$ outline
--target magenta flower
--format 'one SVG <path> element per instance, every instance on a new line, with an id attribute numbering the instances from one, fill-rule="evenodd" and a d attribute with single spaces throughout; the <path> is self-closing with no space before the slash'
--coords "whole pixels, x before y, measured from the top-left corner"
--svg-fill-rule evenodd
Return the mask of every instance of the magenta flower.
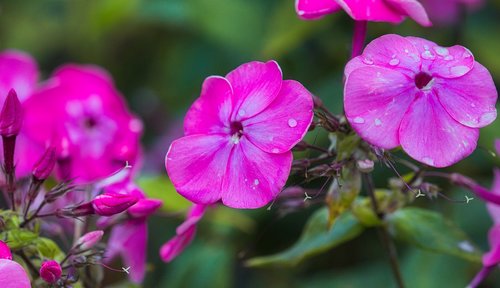
<path id="1" fill-rule="evenodd" d="M 296 12 L 302 19 L 309 20 L 320 18 L 327 14 L 331 14 L 343 9 L 352 18 L 357 21 L 371 21 L 380 22 L 399 23 L 403 21 L 406 17 L 410 17 L 422 26 L 430 26 L 431 24 L 423 6 L 416 0 L 296 0 Z"/>
<path id="2" fill-rule="evenodd" d="M 207 206 L 194 204 L 189 211 L 187 215 L 187 219 L 181 225 L 177 227 L 175 236 L 161 247 L 160 251 L 160 255 L 163 261 L 168 262 L 172 261 L 175 258 L 191 243 L 194 238 L 196 231 L 197 223 L 200 221 L 206 210 Z"/>
<path id="3" fill-rule="evenodd" d="M 129 276 L 131 281 L 135 283 L 140 283 L 144 279 L 146 264 L 147 243 L 148 235 L 147 218 L 157 210 L 162 204 L 161 200 L 151 199 L 147 199 L 144 193 L 136 186 L 130 182 L 114 185 L 107 189 L 117 189 L 117 191 L 126 191 L 126 193 L 139 199 L 140 200 L 126 211 L 129 217 L 124 223 L 113 226 L 109 240 L 110 245 L 108 245 L 105 256 L 108 262 L 118 255 L 121 255 L 125 266 L 130 268 L 130 272 Z M 106 220 L 100 222 L 103 224 Z"/>
<path id="4" fill-rule="evenodd" d="M 62 269 L 58 262 L 53 260 L 48 260 L 50 261 L 45 261 L 43 262 L 39 271 L 40 276 L 45 282 L 50 283 L 54 283 L 58 280 L 59 280 L 62 274 Z"/>
<path id="5" fill-rule="evenodd" d="M 0 240 L 0 259 L 3 259 L 12 260 L 12 255 L 10 249 L 6 243 Z"/>
<path id="6" fill-rule="evenodd" d="M 186 136 L 175 141 L 171 145 L 166 158 L 166 169 L 177 191 L 192 202 L 199 204 L 211 204 L 221 200 L 225 205 L 235 208 L 256 208 L 264 206 L 277 196 L 287 179 L 291 168 L 292 158 L 291 148 L 301 140 L 307 131 L 313 116 L 313 103 L 311 94 L 298 82 L 291 80 L 283 80 L 280 68 L 275 61 L 265 62 L 252 62 L 242 65 L 231 72 L 225 77 L 211 76 L 204 81 L 200 97 L 193 104 L 186 115 L 184 126 Z"/>
<path id="7" fill-rule="evenodd" d="M 432 42 L 416 37 L 403 37 L 396 35 L 385 35 L 368 44 L 362 55 L 350 60 L 345 69 L 346 80 L 344 94 L 344 103 L 346 116 L 354 130 L 366 141 L 381 148 L 390 149 L 400 146 L 414 159 L 434 167 L 443 167 L 451 165 L 466 157 L 473 152 L 477 144 L 479 129 L 493 122 L 496 118 L 496 108 L 497 92 L 490 74 L 487 69 L 477 62 L 467 48 L 461 46 L 441 47 Z"/>
<path id="8" fill-rule="evenodd" d="M 449 25 L 464 20 L 459 18 L 462 16 L 462 9 L 473 10 L 477 9 L 484 4 L 485 0 L 438 0 L 440 1 L 432 0 L 420 0 L 422 4 L 425 8 L 432 22 L 442 25 Z"/>
<path id="9" fill-rule="evenodd" d="M 31 286 L 29 277 L 23 267 L 19 264 L 17 262 L 6 259 L 0 259 L 0 287 L 5 288 L 30 288 Z"/>
<path id="10" fill-rule="evenodd" d="M 139 155 L 139 139 L 142 132 L 142 122 L 129 112 L 123 98 L 116 89 L 110 76 L 103 70 L 94 66 L 66 65 L 56 70 L 51 79 L 25 102 L 25 116 L 24 127 L 27 135 L 36 143 L 44 147 L 49 142 L 58 148 L 58 157 L 65 166 L 58 165 L 62 178 L 73 178 L 79 183 L 101 179 L 110 175 L 125 166 L 126 161 L 132 165 L 136 162 Z"/>

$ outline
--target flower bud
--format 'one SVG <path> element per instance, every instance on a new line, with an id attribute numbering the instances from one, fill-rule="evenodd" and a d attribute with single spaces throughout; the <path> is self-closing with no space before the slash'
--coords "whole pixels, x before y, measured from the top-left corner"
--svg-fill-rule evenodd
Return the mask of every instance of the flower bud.
<path id="1" fill-rule="evenodd" d="M 3 137 L 10 137 L 18 135 L 22 126 L 23 119 L 22 112 L 22 107 L 20 102 L 15 91 L 11 89 L 8 94 L 1 111 L 0 118 L 0 135 Z"/>
<path id="2" fill-rule="evenodd" d="M 61 209 L 58 210 L 58 216 L 77 217 L 91 215 L 96 213 L 93 205 L 92 202 L 87 202 L 80 205 L 73 207 L 69 208 Z"/>
<path id="3" fill-rule="evenodd" d="M 48 178 L 52 171 L 56 163 L 56 151 L 55 147 L 49 147 L 42 156 L 36 164 L 34 165 L 32 173 L 34 177 L 38 180 L 44 180 Z"/>
<path id="4" fill-rule="evenodd" d="M 95 244 L 101 240 L 104 233 L 102 230 L 99 230 L 95 231 L 89 232 L 79 238 L 76 244 L 76 246 L 77 246 L 83 250 L 86 250 L 92 248 Z"/>
<path id="5" fill-rule="evenodd" d="M 137 203 L 130 207 L 127 211 L 132 217 L 139 218 L 146 217 L 155 212 L 163 203 L 163 201 L 156 199 L 140 199 Z"/>
<path id="6" fill-rule="evenodd" d="M 134 196 L 125 194 L 108 193 L 106 194 L 102 194 L 98 196 L 92 200 L 92 204 L 96 214 L 103 216 L 111 216 L 120 213 L 124 211 L 133 205 L 138 202 L 138 198 Z"/>
<path id="7" fill-rule="evenodd" d="M 45 282 L 50 283 L 54 283 L 58 280 L 59 280 L 62 274 L 62 269 L 58 262 L 57 262 L 53 260 L 49 260 L 42 263 L 39 273 L 40 273 L 40 276 Z"/>
<path id="8" fill-rule="evenodd" d="M 0 240 L 0 259 L 5 259 L 12 260 L 12 255 L 10 249 L 5 242 L 4 242 Z"/>

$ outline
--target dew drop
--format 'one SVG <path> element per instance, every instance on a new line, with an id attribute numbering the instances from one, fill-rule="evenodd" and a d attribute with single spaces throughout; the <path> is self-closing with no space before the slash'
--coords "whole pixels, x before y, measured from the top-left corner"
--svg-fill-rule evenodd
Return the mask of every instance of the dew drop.
<path id="1" fill-rule="evenodd" d="M 450 68 L 450 73 L 455 76 L 461 76 L 467 73 L 470 69 L 466 66 L 455 66 Z"/>
<path id="2" fill-rule="evenodd" d="M 241 116 L 245 116 L 246 112 L 245 110 L 241 109 L 238 111 L 238 115 Z"/>
<path id="3" fill-rule="evenodd" d="M 421 55 L 423 59 L 430 60 L 434 59 L 435 56 L 428 50 L 424 51 Z"/>
<path id="4" fill-rule="evenodd" d="M 487 112 L 481 116 L 480 120 L 483 124 L 485 122 L 489 123 L 493 122 L 496 118 L 496 112 Z"/>
<path id="5" fill-rule="evenodd" d="M 288 120 L 288 123 L 289 127 L 293 128 L 297 126 L 297 121 L 295 119 L 291 118 Z"/>
<path id="6" fill-rule="evenodd" d="M 357 118 L 354 118 L 353 122 L 358 124 L 362 124 L 366 122 L 365 121 L 364 118 L 360 117 L 355 117 Z"/>
<path id="7" fill-rule="evenodd" d="M 370 58 L 364 57 L 362 61 L 364 63 L 368 65 L 373 65 L 374 63 L 372 59 Z"/>
<path id="8" fill-rule="evenodd" d="M 474 108 L 477 106 L 473 103 L 471 103 L 470 106 Z"/>
<path id="9" fill-rule="evenodd" d="M 394 58 L 390 60 L 389 63 L 391 66 L 396 66 L 400 63 L 399 59 L 395 58 Z"/>
<path id="10" fill-rule="evenodd" d="M 254 179 L 253 185 L 254 184 L 256 186 L 260 184 L 259 180 L 258 179 Z"/>
<path id="11" fill-rule="evenodd" d="M 449 52 L 447 48 L 438 46 L 436 46 L 435 45 L 434 50 L 438 55 L 443 56 L 449 55 Z"/>
<path id="12" fill-rule="evenodd" d="M 409 52 L 409 50 L 408 49 L 404 49 L 404 52 L 408 54 Z"/>
<path id="13" fill-rule="evenodd" d="M 376 126 L 380 126 L 382 123 L 383 122 L 379 119 L 377 117 L 374 121 L 374 122 Z"/>
<path id="14" fill-rule="evenodd" d="M 449 61 L 454 60 L 454 57 L 451 55 L 446 55 L 444 58 L 444 60 Z"/>
<path id="15" fill-rule="evenodd" d="M 433 159 L 428 157 L 424 157 L 422 160 L 425 164 L 432 165 L 434 165 L 434 161 Z"/>

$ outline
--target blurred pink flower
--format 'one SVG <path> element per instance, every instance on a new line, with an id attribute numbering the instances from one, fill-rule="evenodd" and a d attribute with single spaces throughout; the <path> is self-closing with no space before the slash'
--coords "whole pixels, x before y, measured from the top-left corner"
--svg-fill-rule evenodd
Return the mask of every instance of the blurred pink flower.
<path id="1" fill-rule="evenodd" d="M 473 10 L 478 8 L 484 4 L 484 0 L 421 0 L 420 1 L 426 10 L 432 22 L 441 25 L 448 25 L 453 24 L 461 20 L 462 9 Z"/>
<path id="2" fill-rule="evenodd" d="M 12 260 L 12 255 L 10 249 L 6 243 L 0 240 L 0 259 L 3 259 Z"/>
<path id="3" fill-rule="evenodd" d="M 45 146 L 49 143 L 58 147 L 58 158 L 65 161 L 64 167 L 59 166 L 63 178 L 74 178 L 77 183 L 92 181 L 107 177 L 124 166 L 127 161 L 130 165 L 136 163 L 139 153 L 139 141 L 142 131 L 142 124 L 140 120 L 130 113 L 122 96 L 116 89 L 110 76 L 101 68 L 94 66 L 84 66 L 68 64 L 57 69 L 50 79 L 25 102 L 25 113 L 24 130 L 29 137 L 41 146 Z"/>
<path id="4" fill-rule="evenodd" d="M 403 21 L 406 17 L 410 17 L 422 26 L 430 26 L 431 23 L 422 5 L 416 0 L 296 0 L 295 4 L 297 14 L 303 19 L 308 20 L 320 18 L 327 14 L 331 14 L 343 9 L 352 18 L 357 21 L 371 21 L 380 22 L 399 23 Z"/>
<path id="5" fill-rule="evenodd" d="M 199 204 L 211 204 L 221 200 L 225 205 L 235 208 L 256 208 L 264 206 L 277 196 L 288 178 L 292 161 L 292 147 L 302 139 L 307 131 L 313 116 L 313 103 L 311 94 L 298 82 L 291 80 L 282 80 L 281 69 L 275 61 L 263 62 L 252 62 L 239 66 L 225 77 L 211 76 L 204 81 L 200 97 L 193 104 L 186 115 L 184 124 L 185 136 L 172 143 L 166 157 L 166 169 L 177 191 L 192 202 Z"/>
<path id="6" fill-rule="evenodd" d="M 350 60 L 345 69 L 346 80 L 344 94 L 344 101 L 346 116 L 354 130 L 366 141 L 381 148 L 390 149 L 400 146 L 414 159 L 434 167 L 444 167 L 454 164 L 472 153 L 476 147 L 480 128 L 492 123 L 496 118 L 496 108 L 497 92 L 491 76 L 487 69 L 477 62 L 467 48 L 461 46 L 441 47 L 430 41 L 414 37 L 403 37 L 396 35 L 386 35 L 376 39 L 367 46 L 362 55 Z"/>
<path id="7" fill-rule="evenodd" d="M 27 288 L 31 287 L 30 280 L 26 272 L 22 266 L 16 262 L 12 261 L 12 255 L 10 249 L 5 242 L 0 240 L 0 287 L 5 288 Z"/>
<path id="8" fill-rule="evenodd" d="M 145 195 L 136 185 L 131 182 L 125 182 L 108 187 L 108 189 L 116 189 L 114 193 L 126 193 L 139 199 L 138 202 L 127 210 L 129 216 L 127 220 L 121 224 L 114 225 L 111 232 L 105 256 L 109 262 L 117 255 L 121 255 L 125 266 L 130 268 L 130 272 L 129 276 L 131 281 L 135 283 L 140 283 L 144 279 L 146 264 L 147 242 L 148 237 L 147 218 L 157 210 L 161 206 L 162 201 L 154 199 L 147 199 Z M 100 223 L 110 222 L 111 219 L 105 219 Z"/>
<path id="9" fill-rule="evenodd" d="M 194 204 L 189 211 L 187 215 L 187 219 L 176 229 L 176 235 L 170 240 L 161 246 L 160 255 L 163 261 L 168 262 L 172 261 L 175 258 L 191 243 L 195 236 L 197 223 L 200 221 L 206 210 L 207 206 L 203 205 Z"/>

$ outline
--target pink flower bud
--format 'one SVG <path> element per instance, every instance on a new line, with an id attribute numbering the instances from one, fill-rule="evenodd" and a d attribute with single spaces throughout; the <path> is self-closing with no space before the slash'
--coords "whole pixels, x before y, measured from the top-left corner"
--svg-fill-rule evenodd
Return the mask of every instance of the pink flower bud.
<path id="1" fill-rule="evenodd" d="M 85 250 L 93 247 L 95 244 L 101 240 L 104 233 L 102 230 L 99 230 L 95 231 L 89 232 L 84 235 L 78 239 L 76 246 L 78 246 L 83 250 Z"/>
<path id="2" fill-rule="evenodd" d="M 133 205 L 138 202 L 138 198 L 134 196 L 124 194 L 109 193 L 105 194 L 101 194 L 92 200 L 93 208 L 95 209 L 95 213 L 102 216 L 111 216 L 120 213 L 124 211 Z"/>
<path id="3" fill-rule="evenodd" d="M 139 201 L 128 209 L 127 212 L 133 217 L 139 218 L 146 217 L 155 212 L 163 203 L 163 201 L 156 199 L 140 199 Z"/>
<path id="4" fill-rule="evenodd" d="M 55 147 L 49 147 L 42 156 L 36 164 L 34 165 L 32 173 L 35 178 L 39 180 L 44 180 L 48 178 L 54 167 L 56 163 L 56 151 Z"/>
<path id="5" fill-rule="evenodd" d="M 62 216 L 77 217 L 91 215 L 96 213 L 92 202 L 87 202 L 73 208 L 67 209 L 63 209 L 59 210 Z"/>
<path id="6" fill-rule="evenodd" d="M 0 240 L 0 259 L 5 259 L 12 260 L 12 255 L 10 249 L 5 242 L 4 242 Z"/>
<path id="7" fill-rule="evenodd" d="M 1 111 L 0 118 L 0 135 L 4 137 L 10 137 L 18 135 L 22 125 L 23 119 L 22 111 L 22 107 L 20 102 L 15 91 L 11 89 L 8 94 Z"/>
<path id="8" fill-rule="evenodd" d="M 57 262 L 53 260 L 49 260 L 42 263 L 39 273 L 40 273 L 40 276 L 45 282 L 50 283 L 54 283 L 60 278 L 62 273 L 62 269 L 58 262 Z"/>

